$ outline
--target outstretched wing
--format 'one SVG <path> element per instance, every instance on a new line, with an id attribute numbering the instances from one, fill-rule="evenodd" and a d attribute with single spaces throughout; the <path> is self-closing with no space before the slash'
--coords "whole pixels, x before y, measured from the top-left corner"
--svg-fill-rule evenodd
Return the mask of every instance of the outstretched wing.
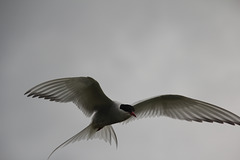
<path id="1" fill-rule="evenodd" d="M 89 126 L 88 126 L 80 132 L 69 139 L 67 140 L 52 151 L 48 158 L 49 159 L 54 152 L 58 149 L 67 145 L 71 143 L 73 143 L 77 141 L 83 140 L 96 139 L 94 138 L 103 139 L 105 142 L 109 142 L 111 146 L 112 138 L 115 142 L 117 148 L 118 143 L 116 134 L 112 126 L 110 125 L 106 126 L 99 130 L 95 128 L 90 124 Z"/>
<path id="2" fill-rule="evenodd" d="M 72 102 L 76 104 L 87 116 L 91 116 L 93 112 L 99 110 L 103 107 L 111 106 L 113 102 L 105 95 L 97 81 L 90 77 L 75 77 L 71 78 L 66 78 L 51 80 L 40 84 L 32 88 L 25 93 L 28 97 L 36 97 L 40 98 L 49 99 L 50 101 L 63 102 Z"/>
<path id="3" fill-rule="evenodd" d="M 200 122 L 204 121 L 208 122 L 227 123 L 233 125 L 237 124 L 240 125 L 240 117 L 233 113 L 229 111 L 214 105 L 201 101 L 193 99 L 179 95 L 163 95 L 140 102 L 134 105 L 135 111 L 137 118 L 149 117 L 160 116 L 165 116 L 170 117 L 176 119 L 191 121 L 195 121 Z M 130 118 L 129 120 L 134 120 L 134 118 Z"/>

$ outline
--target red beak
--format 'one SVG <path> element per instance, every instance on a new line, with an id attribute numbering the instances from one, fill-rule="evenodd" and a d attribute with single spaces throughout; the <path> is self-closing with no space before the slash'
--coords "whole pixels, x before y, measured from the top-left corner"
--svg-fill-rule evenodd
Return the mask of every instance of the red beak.
<path id="1" fill-rule="evenodd" d="M 130 114 L 135 117 L 136 117 L 135 113 L 133 112 L 130 113 Z"/>

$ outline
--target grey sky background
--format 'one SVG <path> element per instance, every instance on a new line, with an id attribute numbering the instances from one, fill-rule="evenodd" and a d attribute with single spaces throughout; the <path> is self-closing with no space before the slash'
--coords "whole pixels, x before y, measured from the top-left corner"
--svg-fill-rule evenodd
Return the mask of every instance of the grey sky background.
<path id="1" fill-rule="evenodd" d="M 30 88 L 42 82 L 56 78 L 82 76 L 91 76 L 98 81 L 106 94 L 114 100 L 125 103 L 133 103 L 140 100 L 163 94 L 180 94 L 213 103 L 240 115 L 240 6 L 239 1 L 235 0 L 221 1 L 174 1 L 170 0 L 160 1 L 77 1 L 45 0 L 41 1 L 31 0 L 25 0 L 19 1 L 8 0 L 0 2 L 0 82 L 0 105 L 0 160 L 45 160 L 53 149 L 88 125 L 91 120 L 85 116 L 74 104 L 69 103 L 63 104 L 37 99 L 28 98 L 23 95 Z M 100 140 L 82 141 L 71 144 L 59 150 L 52 156 L 52 160 L 56 159 L 60 160 L 67 159 L 75 160 L 84 159 L 103 159 L 108 160 L 132 159 L 143 160 L 147 159 L 176 160 L 240 160 L 240 127 L 227 125 L 179 121 L 161 117 L 162 118 L 144 119 L 124 125 L 119 124 L 113 125 L 118 137 L 119 143 L 118 149 Z"/>

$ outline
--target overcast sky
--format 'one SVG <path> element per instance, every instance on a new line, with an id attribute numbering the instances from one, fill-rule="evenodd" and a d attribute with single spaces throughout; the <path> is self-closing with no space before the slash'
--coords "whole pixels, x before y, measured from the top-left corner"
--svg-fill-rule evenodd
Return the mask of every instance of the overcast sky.
<path id="1" fill-rule="evenodd" d="M 82 76 L 91 76 L 99 82 L 104 91 L 111 99 L 130 104 L 140 100 L 163 94 L 180 94 L 218 105 L 240 115 L 240 4 L 238 0 L 218 1 L 174 1 L 170 0 L 160 1 L 128 1 L 101 1 L 23 0 L 19 1 L 9 0 L 2 0 L 0 4 L 0 100 L 0 160 L 45 160 L 54 148 L 84 128 L 90 123 L 91 119 L 86 117 L 73 103 L 62 104 L 38 99 L 27 98 L 23 94 L 30 88 L 42 82 L 56 78 Z M 116 160 L 129 159 L 144 160 L 148 159 L 163 160 L 240 160 L 240 126 L 190 122 L 174 120 L 169 118 L 161 117 L 162 118 L 144 119 L 124 125 L 120 124 L 113 125 L 118 137 L 119 143 L 118 149 L 100 140 L 81 141 L 69 145 L 55 152 L 51 159 L 63 160 L 67 159 L 76 160 L 83 159 Z"/>

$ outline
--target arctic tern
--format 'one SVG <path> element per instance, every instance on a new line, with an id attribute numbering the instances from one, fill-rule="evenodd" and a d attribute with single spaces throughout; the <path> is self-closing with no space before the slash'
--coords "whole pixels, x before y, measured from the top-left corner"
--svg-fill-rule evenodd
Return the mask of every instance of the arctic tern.
<path id="1" fill-rule="evenodd" d="M 208 122 L 227 123 L 233 125 L 240 125 L 240 117 L 237 115 L 229 111 L 214 105 L 198 100 L 179 95 L 163 95 L 138 102 L 135 105 L 123 104 L 113 101 L 106 96 L 97 81 L 90 77 L 73 77 L 69 78 L 64 78 L 52 80 L 42 83 L 32 88 L 25 93 L 28 97 L 35 97 L 47 99 L 51 101 L 62 102 L 74 102 L 84 114 L 89 117 L 92 115 L 92 122 L 84 129 L 60 145 L 52 151 L 48 158 L 59 148 L 67 145 L 73 142 L 85 139 L 93 139 L 95 138 L 102 139 L 111 144 L 113 139 L 118 146 L 117 136 L 111 125 L 117 123 L 125 121 L 127 122 L 136 119 L 146 117 L 165 116 L 181 120 L 201 122 Z"/>

